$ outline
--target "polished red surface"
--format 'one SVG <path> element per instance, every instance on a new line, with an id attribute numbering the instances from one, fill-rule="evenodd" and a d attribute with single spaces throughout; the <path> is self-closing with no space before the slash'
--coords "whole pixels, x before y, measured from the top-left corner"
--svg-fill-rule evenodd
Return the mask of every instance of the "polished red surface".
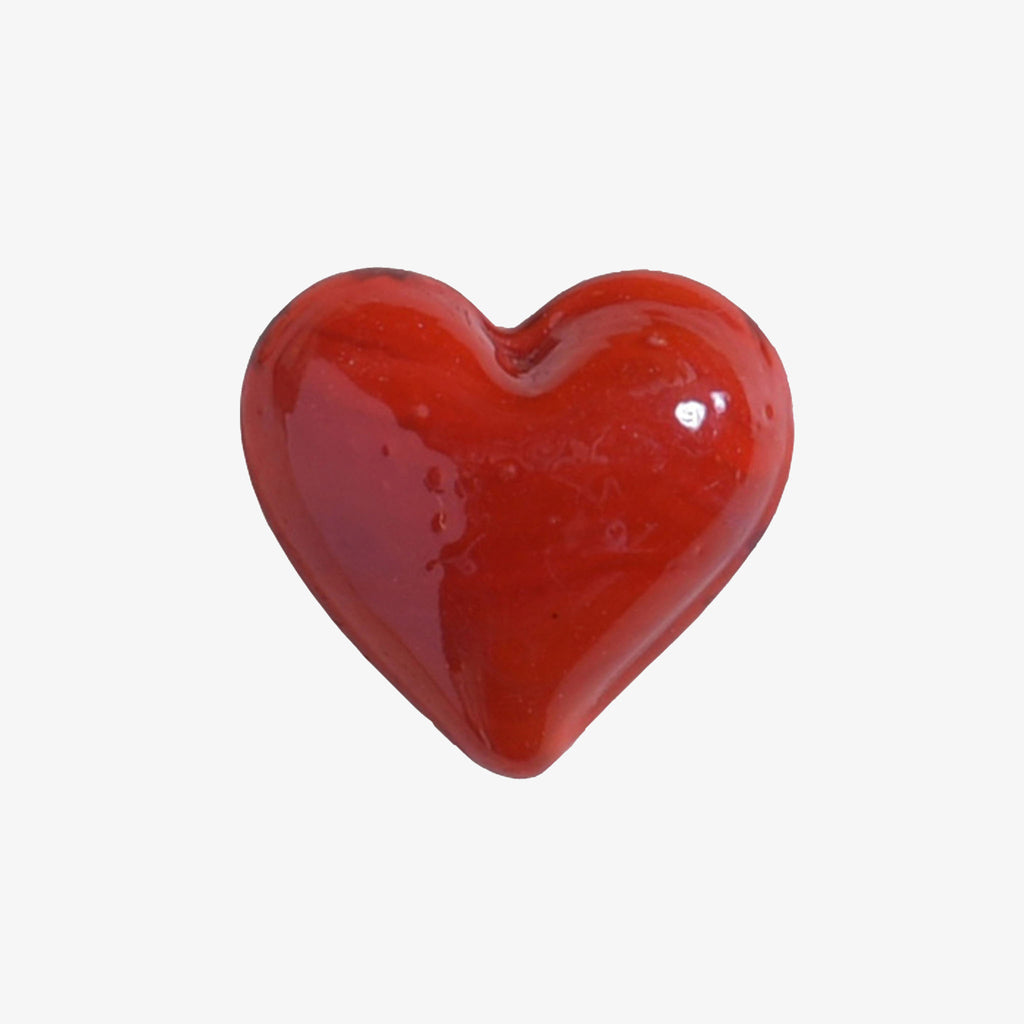
<path id="1" fill-rule="evenodd" d="M 517 329 L 494 328 L 463 296 L 435 280 L 401 271 L 364 270 L 328 278 L 299 295 L 270 324 L 254 349 L 241 394 L 243 443 L 253 483 L 268 522 L 307 586 L 364 655 L 455 744 L 486 768 L 511 776 L 537 775 L 559 757 L 603 708 L 699 614 L 735 571 L 763 533 L 777 505 L 787 476 L 794 432 L 787 378 L 774 350 L 749 317 L 715 292 L 685 278 L 655 272 L 627 272 L 589 280 L 560 295 Z"/>

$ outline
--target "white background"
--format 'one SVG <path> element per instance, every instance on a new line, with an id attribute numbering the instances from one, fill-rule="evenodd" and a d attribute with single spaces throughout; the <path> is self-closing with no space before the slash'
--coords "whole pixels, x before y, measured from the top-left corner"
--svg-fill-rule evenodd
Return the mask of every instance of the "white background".
<path id="1" fill-rule="evenodd" d="M 1021 81 L 1016 3 L 638 3 L 11 4 L 0 33 L 3 129 L 3 629 L 0 722 L 0 1017 L 6 1022 L 815 1022 L 1019 1022 L 1024 1016 L 1024 887 L 1021 620 Z M 643 266 L 688 275 L 719 289 L 758 320 L 787 365 L 795 398 L 797 442 L 790 485 L 765 540 L 710 610 L 541 778 L 518 782 L 490 775 L 460 754 L 359 658 L 301 585 L 266 527 L 247 481 L 238 435 L 238 394 L 246 359 L 263 326 L 296 292 L 331 272 L 378 264 L 413 269 L 448 281 L 498 323 L 513 325 L 560 290 L 597 273 Z"/>

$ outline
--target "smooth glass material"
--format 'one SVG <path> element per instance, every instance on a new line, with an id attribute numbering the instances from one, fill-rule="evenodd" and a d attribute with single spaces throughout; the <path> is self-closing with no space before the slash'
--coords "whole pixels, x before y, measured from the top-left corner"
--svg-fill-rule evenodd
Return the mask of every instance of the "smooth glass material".
<path id="1" fill-rule="evenodd" d="M 387 678 L 469 756 L 495 772 L 520 777 L 538 774 L 559 757 L 603 708 L 698 615 L 740 565 L 768 525 L 786 481 L 794 435 L 787 378 L 775 351 L 749 317 L 717 293 L 685 278 L 655 272 L 627 272 L 589 280 L 562 294 L 517 329 L 494 328 L 464 297 L 433 279 L 400 271 L 368 270 L 333 276 L 302 293 L 276 317 L 259 340 L 244 378 L 242 437 L 253 484 L 267 519 L 298 572 L 336 623 Z"/>

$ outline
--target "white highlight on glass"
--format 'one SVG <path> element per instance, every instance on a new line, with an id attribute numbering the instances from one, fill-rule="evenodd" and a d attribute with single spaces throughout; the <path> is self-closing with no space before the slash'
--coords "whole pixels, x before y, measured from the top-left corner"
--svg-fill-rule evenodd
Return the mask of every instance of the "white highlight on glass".
<path id="1" fill-rule="evenodd" d="M 712 391 L 710 395 L 715 412 L 722 413 L 727 409 L 729 395 L 722 391 Z"/>
<path id="2" fill-rule="evenodd" d="M 707 413 L 707 408 L 702 402 L 694 400 L 679 402 L 674 411 L 676 418 L 683 427 L 694 432 L 700 428 L 703 423 Z"/>

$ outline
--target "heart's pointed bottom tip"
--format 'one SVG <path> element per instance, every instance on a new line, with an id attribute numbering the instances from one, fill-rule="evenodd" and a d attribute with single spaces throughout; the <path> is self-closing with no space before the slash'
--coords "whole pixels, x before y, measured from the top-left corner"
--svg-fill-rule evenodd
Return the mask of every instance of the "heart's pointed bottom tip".
<path id="1" fill-rule="evenodd" d="M 493 774 L 512 779 L 526 779 L 538 777 L 554 765 L 565 752 L 526 759 L 514 759 L 468 751 L 460 747 L 464 754 L 477 764 Z"/>
<path id="2" fill-rule="evenodd" d="M 569 749 L 579 737 L 562 735 L 558 730 L 536 732 L 532 731 L 517 734 L 506 729 L 499 729 L 490 734 L 483 730 L 470 728 L 464 721 L 456 730 L 450 731 L 434 720 L 434 727 L 468 760 L 494 774 L 513 779 L 525 779 L 537 777 L 553 766 Z"/>

